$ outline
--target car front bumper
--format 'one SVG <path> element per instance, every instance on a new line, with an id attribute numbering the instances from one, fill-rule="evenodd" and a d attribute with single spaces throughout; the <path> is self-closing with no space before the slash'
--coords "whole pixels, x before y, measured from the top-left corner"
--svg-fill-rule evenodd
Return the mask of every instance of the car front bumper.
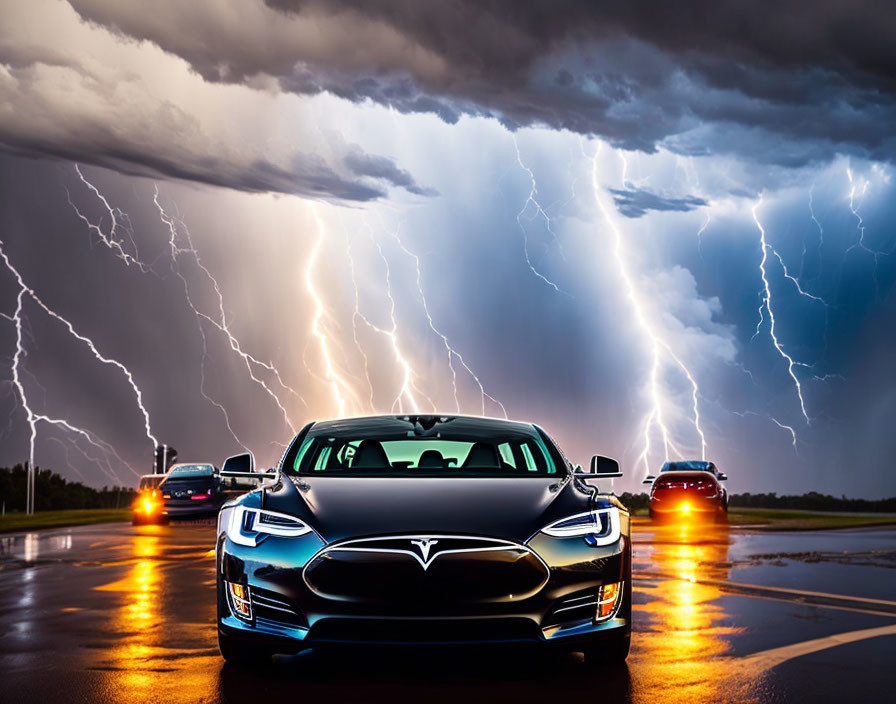
<path id="1" fill-rule="evenodd" d="M 400 645 L 508 644 L 554 646 L 572 650 L 608 638 L 626 637 L 631 631 L 630 545 L 627 532 L 613 546 L 590 547 L 580 538 L 556 539 L 538 535 L 527 545 L 545 563 L 545 579 L 530 593 L 465 599 L 460 589 L 453 598 L 434 588 L 416 598 L 379 598 L 324 597 L 310 588 L 303 571 L 324 545 L 315 535 L 285 539 L 269 537 L 256 547 L 239 546 L 222 535 L 218 543 L 218 629 L 228 637 L 262 644 L 278 652 L 293 652 L 319 645 L 379 644 Z M 624 582 L 614 614 L 596 622 L 596 602 L 601 584 Z M 228 581 L 248 587 L 252 605 L 251 620 L 236 615 L 227 592 Z M 481 564 L 457 564 L 473 585 L 483 572 Z M 401 585 L 396 583 L 396 595 L 401 593 Z"/>

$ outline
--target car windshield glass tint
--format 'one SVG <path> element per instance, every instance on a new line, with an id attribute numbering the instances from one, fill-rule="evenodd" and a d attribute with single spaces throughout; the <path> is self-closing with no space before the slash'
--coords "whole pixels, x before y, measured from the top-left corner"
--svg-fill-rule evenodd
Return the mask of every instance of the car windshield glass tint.
<path id="1" fill-rule="evenodd" d="M 322 432 L 318 435 L 309 434 L 296 456 L 291 468 L 303 474 L 370 476 L 544 476 L 556 474 L 557 469 L 539 435 L 535 432 L 499 430 L 487 427 L 477 428 L 468 423 L 453 427 L 446 422 L 424 430 L 418 427 L 375 428 L 351 427 L 334 432 Z"/>
<path id="2" fill-rule="evenodd" d="M 186 465 L 184 466 L 172 468 L 168 474 L 168 478 L 174 478 L 178 479 L 183 478 L 210 477 L 214 472 L 213 468 L 207 465 Z"/>
<path id="3" fill-rule="evenodd" d="M 676 471 L 712 471 L 712 463 L 705 461 L 678 461 L 674 462 L 668 462 L 661 467 L 661 472 Z"/>

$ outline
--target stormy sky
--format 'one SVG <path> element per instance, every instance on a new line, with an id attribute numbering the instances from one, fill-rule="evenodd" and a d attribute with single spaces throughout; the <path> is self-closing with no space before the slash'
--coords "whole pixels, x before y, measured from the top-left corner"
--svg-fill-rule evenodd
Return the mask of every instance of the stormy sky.
<path id="1" fill-rule="evenodd" d="M 271 466 L 295 431 L 310 420 L 375 412 L 483 413 L 539 422 L 577 463 L 597 452 L 621 458 L 626 476 L 616 490 L 639 489 L 642 476 L 666 459 L 707 457 L 728 472 L 730 491 L 830 492 L 865 497 L 896 495 L 896 364 L 896 184 L 896 17 L 882 1 L 695 2 L 683 8 L 666 3 L 578 2 L 158 2 L 151 8 L 106 0 L 8 0 L 0 37 L 0 466 L 28 460 L 33 427 L 35 462 L 92 485 L 131 483 L 150 467 L 153 439 L 175 445 L 182 459 L 218 462 L 245 446 Z"/>

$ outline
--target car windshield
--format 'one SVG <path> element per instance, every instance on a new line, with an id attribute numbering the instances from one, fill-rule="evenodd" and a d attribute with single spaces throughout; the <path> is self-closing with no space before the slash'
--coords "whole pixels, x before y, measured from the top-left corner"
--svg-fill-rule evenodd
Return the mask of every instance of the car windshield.
<path id="1" fill-rule="evenodd" d="M 214 468 L 209 465 L 183 465 L 174 467 L 168 472 L 168 479 L 196 478 L 199 477 L 209 477 L 214 475 Z"/>
<path id="2" fill-rule="evenodd" d="M 155 488 L 164 480 L 166 475 L 159 474 L 161 475 L 146 476 L 141 478 L 139 484 L 139 490 L 142 491 Z"/>
<path id="3" fill-rule="evenodd" d="M 517 424 L 491 423 L 477 419 L 428 419 L 423 423 L 389 417 L 382 422 L 346 423 L 342 426 L 313 429 L 304 440 L 297 452 L 287 454 L 286 468 L 304 475 L 404 476 L 547 476 L 556 474 L 558 470 L 544 441 L 534 427 Z"/>
<path id="4" fill-rule="evenodd" d="M 673 462 L 666 462 L 662 467 L 660 472 L 677 471 L 703 471 L 714 472 L 715 467 L 712 462 L 704 461 L 677 461 Z"/>

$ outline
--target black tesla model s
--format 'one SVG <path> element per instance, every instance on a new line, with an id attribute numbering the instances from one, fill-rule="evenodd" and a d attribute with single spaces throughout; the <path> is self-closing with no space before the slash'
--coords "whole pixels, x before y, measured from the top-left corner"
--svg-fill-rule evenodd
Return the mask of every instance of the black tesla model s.
<path id="1" fill-rule="evenodd" d="M 613 494 L 600 492 L 597 480 L 619 475 L 615 460 L 594 456 L 589 473 L 572 466 L 546 432 L 531 424 L 476 417 L 404 415 L 361 418 L 313 423 L 304 428 L 287 448 L 277 473 L 264 475 L 265 485 L 224 505 L 218 517 L 217 558 L 218 630 L 221 653 L 227 661 L 258 662 L 275 653 L 293 653 L 311 647 L 338 644 L 533 644 L 584 652 L 589 663 L 622 661 L 628 654 L 631 629 L 631 549 L 628 512 Z M 253 476 L 252 455 L 238 455 L 225 461 L 223 476 Z"/>

